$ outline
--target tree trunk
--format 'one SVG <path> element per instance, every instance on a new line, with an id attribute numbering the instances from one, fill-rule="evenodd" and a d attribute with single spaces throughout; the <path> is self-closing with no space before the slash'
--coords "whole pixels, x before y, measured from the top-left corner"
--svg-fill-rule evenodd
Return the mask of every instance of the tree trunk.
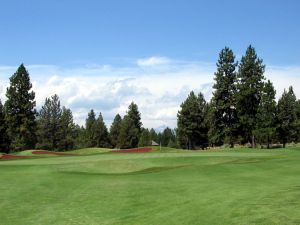
<path id="1" fill-rule="evenodd" d="M 270 139 L 268 135 L 267 140 L 267 149 L 271 148 L 270 147 Z"/>
<path id="2" fill-rule="evenodd" d="M 283 148 L 287 147 L 286 146 L 286 143 L 284 141 L 283 143 Z"/>
<path id="3" fill-rule="evenodd" d="M 256 148 L 255 138 L 253 134 L 252 137 L 252 148 Z"/>

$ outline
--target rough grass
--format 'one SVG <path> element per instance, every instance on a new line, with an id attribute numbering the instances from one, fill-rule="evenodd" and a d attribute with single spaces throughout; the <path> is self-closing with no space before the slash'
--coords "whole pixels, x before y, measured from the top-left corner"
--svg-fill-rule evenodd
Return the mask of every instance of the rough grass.
<path id="1" fill-rule="evenodd" d="M 296 147 L 288 150 L 276 149 L 277 150 L 226 149 L 215 151 L 188 151 L 168 149 L 144 154 L 96 154 L 91 150 L 91 155 L 86 155 L 74 157 L 60 157 L 36 158 L 6 161 L 0 161 L 0 224 L 44 224 L 72 225 L 87 224 L 91 225 L 106 224 L 217 224 L 300 224 L 300 149 Z"/>

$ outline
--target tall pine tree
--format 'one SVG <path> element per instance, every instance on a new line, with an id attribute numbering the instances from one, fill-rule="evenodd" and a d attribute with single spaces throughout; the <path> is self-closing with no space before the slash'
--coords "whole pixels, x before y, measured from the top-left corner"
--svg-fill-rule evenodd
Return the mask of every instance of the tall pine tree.
<path id="1" fill-rule="evenodd" d="M 237 79 L 236 70 L 237 63 L 235 61 L 235 57 L 233 51 L 227 47 L 225 48 L 221 50 L 217 64 L 217 71 L 215 74 L 215 80 L 213 96 L 211 106 L 211 129 L 214 131 L 210 131 L 213 137 L 209 138 L 215 140 L 216 144 L 220 144 L 224 142 L 225 137 L 229 140 L 230 147 L 234 147 L 234 139 L 236 128 L 237 123 L 236 100 L 236 83 Z"/>
<path id="2" fill-rule="evenodd" d="M 274 137 L 276 129 L 276 103 L 275 98 L 276 92 L 273 85 L 269 79 L 264 85 L 260 102 L 257 114 L 257 118 L 256 129 L 254 133 L 260 142 L 261 143 L 265 143 L 267 144 L 267 148 L 269 148 L 273 137 Z"/>
<path id="3" fill-rule="evenodd" d="M 113 148 L 117 147 L 119 135 L 120 135 L 121 124 L 122 122 L 122 117 L 118 114 L 117 114 L 114 119 L 112 124 L 110 128 L 110 140 Z"/>
<path id="4" fill-rule="evenodd" d="M 296 134 L 296 127 L 295 127 L 297 120 L 296 101 L 296 97 L 295 95 L 292 87 L 289 87 L 288 93 L 285 89 L 281 97 L 278 102 L 278 121 L 279 125 L 278 130 L 279 139 L 280 139 L 282 143 L 284 148 L 285 148 L 286 143 L 293 140 Z"/>
<path id="5" fill-rule="evenodd" d="M 62 150 L 70 150 L 74 149 L 75 145 L 76 131 L 76 126 L 73 120 L 72 110 L 71 112 L 71 110 L 66 108 L 67 107 L 63 107 L 62 110 L 60 121 L 61 128 L 60 135 L 61 133 L 61 138 L 59 142 L 59 149 Z"/>
<path id="6" fill-rule="evenodd" d="M 28 72 L 22 63 L 17 70 L 10 79 L 10 85 L 7 89 L 6 95 L 7 99 L 5 106 L 5 114 L 6 120 L 8 127 L 8 134 L 11 141 L 10 147 L 13 151 L 17 151 L 34 148 L 36 143 L 36 135 L 35 137 L 36 126 L 35 115 L 36 117 L 35 104 L 36 106 L 35 98 L 35 94 L 32 90 L 32 86 Z"/>
<path id="7" fill-rule="evenodd" d="M 122 148 L 133 148 L 138 147 L 140 132 L 141 134 L 141 129 L 142 125 L 140 111 L 139 113 L 138 106 L 133 102 L 129 105 L 127 113 L 124 117 L 121 125 L 120 134 L 118 142 L 119 147 Z"/>
<path id="8" fill-rule="evenodd" d="M 255 49 L 251 45 L 246 49 L 246 54 L 242 57 L 241 62 L 239 65 L 238 78 L 237 110 L 239 119 L 240 127 L 239 132 L 245 136 L 246 141 L 252 142 L 252 148 L 256 147 L 255 137 L 253 132 L 256 126 L 257 120 L 256 122 L 257 114 L 262 95 L 262 91 L 264 83 L 264 77 L 265 65 L 263 65 L 263 61 L 259 58 L 258 59 Z"/>
<path id="9" fill-rule="evenodd" d="M 207 146 L 208 140 L 208 126 L 206 120 L 207 108 L 207 104 L 202 93 L 197 96 L 192 91 L 187 98 L 181 105 L 181 109 L 176 116 L 178 117 L 177 124 L 177 133 L 179 145 L 184 148 L 189 149 L 194 149 L 200 146 L 202 149 Z"/>
<path id="10" fill-rule="evenodd" d="M 97 140 L 95 130 L 96 116 L 93 109 L 88 113 L 88 116 L 86 120 L 86 137 L 87 147 L 96 147 L 97 145 Z"/>
<path id="11" fill-rule="evenodd" d="M 9 149 L 9 141 L 7 133 L 7 125 L 5 119 L 5 117 L 4 108 L 0 99 L 0 152 L 3 152 L 8 153 Z"/>
<path id="12" fill-rule="evenodd" d="M 101 113 L 100 112 L 99 116 L 96 121 L 94 125 L 95 126 L 94 131 L 95 129 L 95 134 L 97 142 L 97 147 L 105 148 L 110 147 L 111 147 L 109 140 L 109 136 L 107 128 L 105 124 Z"/>
<path id="13" fill-rule="evenodd" d="M 46 98 L 45 102 L 40 111 L 38 115 L 38 126 L 37 135 L 38 139 L 37 148 L 49 150 L 60 150 L 62 137 L 63 134 L 61 117 L 62 115 L 62 111 L 59 98 L 58 95 L 54 94 L 56 95 L 51 96 L 51 98 Z"/>

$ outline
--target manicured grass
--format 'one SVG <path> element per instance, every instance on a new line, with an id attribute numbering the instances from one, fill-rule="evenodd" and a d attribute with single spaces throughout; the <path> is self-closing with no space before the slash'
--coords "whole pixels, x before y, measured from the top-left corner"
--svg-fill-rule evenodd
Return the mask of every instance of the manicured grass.
<path id="1" fill-rule="evenodd" d="M 50 224 L 63 225 L 134 224 L 138 225 L 145 224 L 283 224 L 300 224 L 300 148 L 293 149 L 259 150 L 243 149 L 211 151 L 186 151 L 167 149 L 142 154 L 120 153 L 97 154 L 78 156 L 21 159 L 8 161 L 0 161 L 0 224 L 8 225 L 15 224 L 45 225 Z"/>

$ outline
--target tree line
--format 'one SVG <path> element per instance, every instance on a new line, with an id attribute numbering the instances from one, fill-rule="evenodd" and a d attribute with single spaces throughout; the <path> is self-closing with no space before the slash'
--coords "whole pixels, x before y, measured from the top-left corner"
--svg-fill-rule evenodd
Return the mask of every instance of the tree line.
<path id="1" fill-rule="evenodd" d="M 28 149 L 41 149 L 53 151 L 65 151 L 80 148 L 91 147 L 114 148 L 132 148 L 142 146 L 149 146 L 153 140 L 165 146 L 170 146 L 174 147 L 175 141 L 175 132 L 168 127 L 162 132 L 157 133 L 154 129 L 147 129 L 142 126 L 141 115 L 136 104 L 133 102 L 129 105 L 127 113 L 123 118 L 117 113 L 110 128 L 108 130 L 101 113 L 97 116 L 93 109 L 88 113 L 84 127 L 74 123 L 72 111 L 64 106 L 62 106 L 58 95 L 54 95 L 46 98 L 44 104 L 38 112 L 36 109 L 35 94 L 32 90 L 29 73 L 22 63 L 17 70 L 10 78 L 10 84 L 6 92 L 7 101 L 3 104 L 0 99 L 0 152 L 9 152 L 20 151 Z"/>
<path id="2" fill-rule="evenodd" d="M 213 98 L 207 103 L 202 93 L 196 94 L 192 91 L 187 98 L 181 105 L 181 109 L 178 113 L 177 136 L 177 140 L 180 147 L 186 149 L 205 148 L 208 146 L 218 146 L 226 144 L 230 147 L 234 147 L 234 144 L 248 144 L 253 148 L 257 147 L 257 143 L 269 149 L 272 143 L 281 143 L 284 148 L 287 142 L 298 142 L 300 139 L 300 100 L 297 100 L 292 86 L 285 90 L 277 103 L 275 98 L 276 92 L 271 81 L 264 78 L 265 67 L 263 60 L 258 57 L 254 48 L 250 44 L 240 62 L 236 62 L 234 52 L 227 47 L 221 50 L 217 64 L 216 62 L 217 70 L 214 75 Z"/>
<path id="3" fill-rule="evenodd" d="M 233 148 L 235 144 L 248 145 L 254 148 L 259 144 L 269 148 L 275 143 L 281 143 L 284 148 L 287 142 L 298 142 L 300 138 L 300 101 L 296 98 L 292 86 L 285 90 L 279 100 L 275 99 L 276 91 L 272 83 L 264 77 L 265 67 L 263 60 L 258 57 L 254 48 L 249 46 L 240 62 L 236 61 L 233 51 L 227 47 L 221 50 L 216 65 L 217 69 L 214 75 L 213 96 L 208 103 L 202 93 L 197 94 L 192 91 L 181 105 L 177 115 L 177 129 L 166 128 L 158 133 L 153 129 L 144 128 L 141 121 L 141 115 L 136 104 L 132 102 L 123 118 L 118 113 L 115 117 L 109 130 L 104 122 L 102 114 L 96 115 L 93 109 L 88 113 L 84 126 L 80 126 L 74 123 L 71 110 L 61 105 L 59 98 L 56 94 L 47 98 L 39 111 L 36 110 L 35 93 L 33 92 L 29 74 L 24 65 L 20 65 L 16 72 L 10 78 L 10 84 L 6 91 L 7 99 L 3 105 L 0 99 L 0 152 L 19 151 L 29 149 L 40 149 L 62 151 L 88 147 L 119 148 L 132 148 L 140 146 L 149 146 L 154 141 L 162 145 L 174 148 L 195 149 L 225 145 Z"/>

